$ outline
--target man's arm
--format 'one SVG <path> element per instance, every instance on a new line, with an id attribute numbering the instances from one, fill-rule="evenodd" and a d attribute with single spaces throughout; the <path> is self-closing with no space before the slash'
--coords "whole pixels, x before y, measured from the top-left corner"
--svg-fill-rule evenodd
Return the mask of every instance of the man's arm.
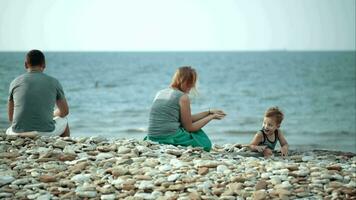
<path id="1" fill-rule="evenodd" d="M 67 102 L 65 98 L 61 99 L 60 99 L 56 101 L 57 108 L 54 112 L 53 115 L 55 116 L 64 117 L 68 115 L 69 113 L 69 108 Z"/>
<path id="2" fill-rule="evenodd" d="M 11 123 L 12 123 L 13 119 L 14 107 L 14 101 L 13 100 L 9 100 L 8 103 L 8 118 Z"/>

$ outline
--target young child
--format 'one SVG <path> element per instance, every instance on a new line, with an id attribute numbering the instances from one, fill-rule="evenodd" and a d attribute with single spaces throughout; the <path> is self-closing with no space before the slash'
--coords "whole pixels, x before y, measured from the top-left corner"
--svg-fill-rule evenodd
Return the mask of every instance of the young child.
<path id="1" fill-rule="evenodd" d="M 279 129 L 284 116 L 283 114 L 278 107 L 272 107 L 268 109 L 267 110 L 264 115 L 263 124 L 262 130 L 258 131 L 255 135 L 250 145 L 250 148 L 255 151 L 262 152 L 265 157 L 269 157 L 273 154 L 272 152 L 274 149 L 278 141 L 279 141 L 281 148 L 281 155 L 283 156 L 287 156 L 288 154 L 288 144 L 283 134 Z"/>

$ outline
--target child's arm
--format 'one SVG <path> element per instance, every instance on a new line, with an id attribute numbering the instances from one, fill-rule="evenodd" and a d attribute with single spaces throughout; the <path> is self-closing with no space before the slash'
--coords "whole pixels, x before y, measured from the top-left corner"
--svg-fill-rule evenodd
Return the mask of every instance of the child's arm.
<path id="1" fill-rule="evenodd" d="M 261 141 L 262 141 L 263 137 L 263 135 L 259 132 L 257 132 L 254 137 L 250 144 L 250 148 L 253 150 L 260 152 L 263 152 L 266 147 L 267 146 L 258 146 Z"/>
<path id="2" fill-rule="evenodd" d="M 278 135 L 281 148 L 281 155 L 283 156 L 287 156 L 288 154 L 288 143 L 285 137 L 284 138 L 284 134 L 280 131 L 279 131 Z"/>

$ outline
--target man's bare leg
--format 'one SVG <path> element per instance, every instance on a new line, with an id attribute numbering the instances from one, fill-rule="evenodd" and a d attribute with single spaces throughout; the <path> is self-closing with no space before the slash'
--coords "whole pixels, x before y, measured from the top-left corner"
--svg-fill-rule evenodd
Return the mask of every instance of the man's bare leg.
<path id="1" fill-rule="evenodd" d="M 61 137 L 69 137 L 70 135 L 70 131 L 68 123 L 64 131 L 60 136 Z"/>

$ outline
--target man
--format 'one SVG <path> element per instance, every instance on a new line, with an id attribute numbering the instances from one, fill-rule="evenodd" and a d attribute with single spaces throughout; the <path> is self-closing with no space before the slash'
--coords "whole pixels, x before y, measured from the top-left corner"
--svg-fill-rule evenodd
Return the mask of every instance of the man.
<path id="1" fill-rule="evenodd" d="M 39 135 L 48 135 L 46 136 L 57 135 L 63 137 L 69 137 L 70 133 L 66 117 L 70 111 L 61 85 L 56 79 L 43 73 L 46 66 L 44 54 L 38 50 L 32 50 L 27 53 L 25 63 L 26 73 L 18 77 L 11 82 L 9 90 L 8 109 L 8 115 L 11 126 L 6 130 L 6 135 L 32 136 Z M 56 104 L 57 109 L 53 110 Z"/>

